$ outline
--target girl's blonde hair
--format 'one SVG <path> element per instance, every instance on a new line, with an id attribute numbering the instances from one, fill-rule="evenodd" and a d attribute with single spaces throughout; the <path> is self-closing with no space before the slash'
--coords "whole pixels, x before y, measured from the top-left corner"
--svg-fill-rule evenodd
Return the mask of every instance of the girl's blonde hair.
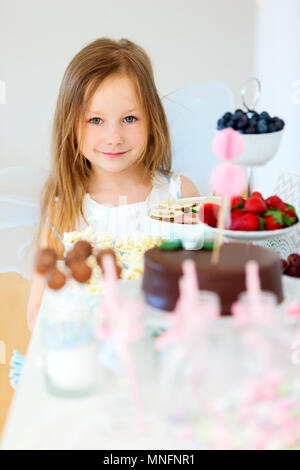
<path id="1" fill-rule="evenodd" d="M 152 66 L 149 58 L 143 48 L 126 39 L 117 41 L 104 37 L 93 41 L 77 53 L 66 69 L 60 88 L 55 111 L 51 141 L 52 169 L 41 196 L 41 221 L 38 239 L 39 243 L 44 226 L 49 246 L 55 248 L 61 256 L 63 252 L 63 246 L 51 229 L 45 223 L 47 218 L 59 233 L 75 230 L 81 216 L 85 220 L 83 209 L 83 199 L 86 192 L 91 171 L 91 165 L 81 152 L 84 135 L 84 123 L 86 110 L 95 92 L 104 79 L 113 74 L 125 74 L 130 77 L 134 85 L 139 102 L 144 110 L 148 139 L 147 144 L 138 162 L 144 164 L 146 175 L 152 178 L 157 168 L 168 174 L 171 168 L 171 147 L 170 138 L 166 116 L 156 88 Z"/>

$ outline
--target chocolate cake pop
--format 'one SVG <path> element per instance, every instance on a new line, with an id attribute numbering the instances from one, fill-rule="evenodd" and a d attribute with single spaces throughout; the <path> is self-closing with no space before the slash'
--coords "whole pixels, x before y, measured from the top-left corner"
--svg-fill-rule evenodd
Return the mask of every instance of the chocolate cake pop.
<path id="1" fill-rule="evenodd" d="M 65 262 L 68 267 L 71 268 L 71 264 L 74 262 L 84 261 L 91 255 L 93 250 L 91 244 L 84 240 L 82 240 L 77 242 L 71 250 L 67 252 L 65 259 Z"/>
<path id="2" fill-rule="evenodd" d="M 117 260 L 116 255 L 113 249 L 111 248 L 107 248 L 98 251 L 96 258 L 97 263 L 102 270 L 103 271 L 104 271 L 102 263 L 102 258 L 105 254 L 109 254 L 113 256 L 115 263 L 118 278 L 120 278 L 121 277 L 122 269 L 117 263 Z"/>
<path id="3" fill-rule="evenodd" d="M 73 249 L 72 249 L 66 253 L 65 259 L 65 263 L 70 269 L 73 262 L 82 262 L 86 259 L 81 254 L 77 252 Z"/>
<path id="4" fill-rule="evenodd" d="M 35 267 L 36 271 L 40 274 L 45 274 L 50 270 L 54 268 L 56 264 L 57 256 L 56 252 L 53 249 L 49 248 L 45 248 L 40 250 L 39 250 L 36 256 L 35 263 Z"/>
<path id="5" fill-rule="evenodd" d="M 66 281 L 66 276 L 60 271 L 55 267 L 48 272 L 47 277 L 47 283 L 50 288 L 56 290 L 60 289 L 65 285 Z"/>
<path id="6" fill-rule="evenodd" d="M 77 281 L 81 283 L 87 282 L 90 278 L 92 274 L 92 268 L 84 263 L 82 260 L 73 260 L 70 266 L 71 271 L 73 278 Z"/>
<path id="7" fill-rule="evenodd" d="M 81 241 L 76 242 L 73 249 L 76 253 L 84 259 L 88 258 L 92 253 L 93 251 L 92 245 L 87 241 L 83 240 L 79 240 Z"/>

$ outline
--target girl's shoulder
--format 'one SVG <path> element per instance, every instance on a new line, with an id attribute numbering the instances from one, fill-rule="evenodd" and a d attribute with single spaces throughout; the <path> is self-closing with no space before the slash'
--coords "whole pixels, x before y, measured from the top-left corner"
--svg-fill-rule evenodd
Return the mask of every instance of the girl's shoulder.
<path id="1" fill-rule="evenodd" d="M 157 170 L 154 177 L 154 185 L 169 185 L 175 183 L 178 189 L 181 198 L 196 197 L 200 196 L 198 189 L 191 179 L 183 175 L 180 171 L 170 172 L 164 172 L 161 170 Z"/>
<path id="2" fill-rule="evenodd" d="M 200 193 L 198 189 L 194 183 L 190 179 L 183 175 L 181 175 L 181 196 L 182 198 L 195 197 L 199 197 L 200 195 Z"/>

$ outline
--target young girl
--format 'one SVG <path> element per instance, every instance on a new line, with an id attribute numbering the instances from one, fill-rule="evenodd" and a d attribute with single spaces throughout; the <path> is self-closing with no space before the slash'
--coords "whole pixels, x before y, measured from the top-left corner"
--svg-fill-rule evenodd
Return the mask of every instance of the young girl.
<path id="1" fill-rule="evenodd" d="M 59 92 L 53 125 L 52 142 L 52 170 L 43 191 L 41 204 L 42 214 L 39 236 L 39 245 L 54 247 L 63 258 L 64 247 L 61 241 L 64 232 L 82 229 L 88 224 L 98 231 L 111 231 L 117 236 L 129 234 L 137 230 L 142 230 L 148 205 L 168 198 L 170 179 L 176 179 L 179 197 L 200 196 L 197 188 L 187 177 L 171 174 L 171 146 L 166 116 L 155 85 L 151 63 L 143 48 L 124 38 L 117 42 L 107 38 L 100 38 L 89 44 L 76 55 L 66 69 Z M 28 327 L 32 330 L 46 284 L 41 276 L 34 274 L 27 312 Z"/>

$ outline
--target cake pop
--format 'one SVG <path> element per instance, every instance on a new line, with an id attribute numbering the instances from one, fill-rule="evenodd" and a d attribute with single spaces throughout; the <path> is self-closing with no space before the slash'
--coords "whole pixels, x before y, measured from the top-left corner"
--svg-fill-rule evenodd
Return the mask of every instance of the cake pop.
<path id="1" fill-rule="evenodd" d="M 57 256 L 56 252 L 53 249 L 49 248 L 45 248 L 40 250 L 39 250 L 36 256 L 35 264 L 35 268 L 38 273 L 41 274 L 45 274 L 50 270 L 54 268 L 56 264 Z"/>
<path id="2" fill-rule="evenodd" d="M 76 242 L 73 249 L 78 255 L 83 257 L 85 259 L 89 257 L 92 254 L 93 250 L 92 246 L 88 241 L 84 240 L 79 240 L 81 241 Z"/>
<path id="3" fill-rule="evenodd" d="M 90 278 L 92 274 L 92 268 L 80 260 L 73 260 L 70 266 L 71 271 L 73 278 L 77 281 L 81 283 L 87 282 Z"/>
<path id="4" fill-rule="evenodd" d="M 54 268 L 49 271 L 48 270 L 47 279 L 47 283 L 50 288 L 54 290 L 58 290 L 62 288 L 65 285 L 66 281 L 66 276 L 60 271 L 55 267 Z"/>
<path id="5" fill-rule="evenodd" d="M 84 240 L 80 240 L 74 245 L 73 249 L 69 250 L 66 255 L 65 260 L 66 265 L 67 265 L 70 269 L 73 262 L 84 261 L 92 254 L 92 247 L 90 243 Z"/>

